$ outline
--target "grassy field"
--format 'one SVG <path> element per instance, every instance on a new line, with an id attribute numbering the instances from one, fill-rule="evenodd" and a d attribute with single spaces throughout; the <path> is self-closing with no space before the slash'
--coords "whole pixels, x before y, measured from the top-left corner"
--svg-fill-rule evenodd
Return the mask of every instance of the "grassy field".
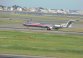
<path id="1" fill-rule="evenodd" d="M 19 19 L 15 20 L 0 20 L 0 24 L 20 24 L 26 21 L 22 20 L 17 20 Z"/>
<path id="2" fill-rule="evenodd" d="M 0 16 L 0 24 L 9 24 L 14 23 L 12 24 L 16 23 L 14 24 L 19 23 L 21 23 L 25 21 L 26 20 L 32 19 L 34 22 L 35 20 L 38 21 L 47 22 L 45 21 L 52 22 L 58 20 L 70 20 L 71 19 L 76 20 L 80 20 L 79 22 L 77 23 L 83 24 L 83 20 L 82 20 L 79 19 L 82 19 L 83 17 L 83 16 L 38 16 L 27 14 L 5 14 L 1 13 Z"/>
<path id="3" fill-rule="evenodd" d="M 13 24 L 26 22 L 24 21 L 27 20 L 32 19 L 34 21 L 51 21 L 60 20 L 71 19 L 64 16 L 60 17 L 56 16 L 38 16 L 30 15 L 26 14 L 28 15 L 22 14 L 0 14 L 0 24 Z"/>
<path id="4" fill-rule="evenodd" d="M 14 31 L 0 31 L 0 53 L 2 54 L 6 53 L 4 54 L 8 53 L 6 54 L 20 54 L 29 55 L 44 56 L 50 56 L 58 58 L 83 58 L 83 36 L 73 35 L 61 35 L 46 33 L 40 32 L 42 33 L 38 32 L 34 33 L 36 32 L 31 32 L 27 31 L 29 32 Z"/>
<path id="5" fill-rule="evenodd" d="M 78 19 L 78 20 L 82 18 L 83 18 L 83 16 L 66 16 L 68 15 L 62 16 L 39 16 L 27 14 L 5 14 L 1 13 L 0 16 L 0 18 L 26 18 L 24 19 L 28 18 L 37 19 L 42 20 L 40 19 L 45 20 L 43 19 L 48 20 L 63 20 L 74 19 Z"/>

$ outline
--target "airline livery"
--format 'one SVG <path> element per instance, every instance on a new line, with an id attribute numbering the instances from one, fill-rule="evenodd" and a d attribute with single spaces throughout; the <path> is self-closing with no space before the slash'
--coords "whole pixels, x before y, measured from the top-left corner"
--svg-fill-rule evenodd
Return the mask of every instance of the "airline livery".
<path id="1" fill-rule="evenodd" d="M 67 23 L 58 25 L 56 23 L 55 25 L 45 24 L 38 23 L 34 23 L 30 21 L 27 22 L 23 24 L 24 26 L 29 27 L 38 27 L 43 28 L 47 28 L 47 30 L 57 29 L 55 30 L 57 30 L 61 28 L 67 28 L 71 27 L 72 23 L 76 21 L 74 20 L 69 20 Z"/>

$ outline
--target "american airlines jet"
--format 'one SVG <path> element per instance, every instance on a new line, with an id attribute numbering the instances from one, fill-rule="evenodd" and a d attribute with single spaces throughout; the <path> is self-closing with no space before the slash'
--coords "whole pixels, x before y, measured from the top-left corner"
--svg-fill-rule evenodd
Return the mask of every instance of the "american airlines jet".
<path id="1" fill-rule="evenodd" d="M 72 23 L 76 21 L 74 20 L 69 20 L 67 23 L 58 25 L 56 23 L 55 25 L 45 24 L 38 23 L 34 23 L 30 21 L 27 22 L 23 24 L 24 26 L 29 27 L 38 27 L 43 28 L 47 28 L 47 30 L 57 29 L 55 30 L 57 30 L 61 28 L 67 28 L 71 27 Z"/>

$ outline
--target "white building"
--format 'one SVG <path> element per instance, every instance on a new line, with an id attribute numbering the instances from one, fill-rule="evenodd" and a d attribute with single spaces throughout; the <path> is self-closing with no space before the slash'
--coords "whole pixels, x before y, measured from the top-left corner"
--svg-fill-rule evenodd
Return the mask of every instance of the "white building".
<path id="1" fill-rule="evenodd" d="M 64 10 L 57 10 L 57 13 L 66 14 L 68 13 Z"/>
<path id="2" fill-rule="evenodd" d="M 0 10 L 3 10 L 2 6 L 1 8 L 0 6 Z"/>
<path id="3" fill-rule="evenodd" d="M 7 11 L 13 11 L 13 7 L 5 7 L 4 10 Z"/>
<path id="4" fill-rule="evenodd" d="M 29 10 L 28 8 L 29 12 L 34 12 L 38 11 L 34 8 L 29 8 Z"/>
<path id="5" fill-rule="evenodd" d="M 53 9 L 48 9 L 49 13 L 57 13 L 57 10 Z"/>
<path id="6" fill-rule="evenodd" d="M 12 7 L 11 6 L 10 11 L 13 11 L 15 9 Z"/>
<path id="7" fill-rule="evenodd" d="M 41 12 L 43 13 L 47 13 L 50 12 L 46 9 L 41 9 Z"/>
<path id="8" fill-rule="evenodd" d="M 23 8 L 19 7 L 18 6 L 17 11 L 22 11 L 22 9 Z"/>
<path id="9" fill-rule="evenodd" d="M 83 10 L 78 11 L 79 14 L 82 15 L 83 15 Z"/>

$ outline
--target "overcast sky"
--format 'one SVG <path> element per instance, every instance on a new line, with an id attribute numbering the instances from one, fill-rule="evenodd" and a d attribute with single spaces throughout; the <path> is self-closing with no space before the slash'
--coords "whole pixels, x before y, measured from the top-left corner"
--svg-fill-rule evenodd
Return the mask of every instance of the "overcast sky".
<path id="1" fill-rule="evenodd" d="M 83 0 L 0 0 L 0 5 L 10 6 L 14 5 L 18 5 L 24 7 L 41 7 L 55 9 L 65 9 L 78 10 L 83 10 Z"/>

